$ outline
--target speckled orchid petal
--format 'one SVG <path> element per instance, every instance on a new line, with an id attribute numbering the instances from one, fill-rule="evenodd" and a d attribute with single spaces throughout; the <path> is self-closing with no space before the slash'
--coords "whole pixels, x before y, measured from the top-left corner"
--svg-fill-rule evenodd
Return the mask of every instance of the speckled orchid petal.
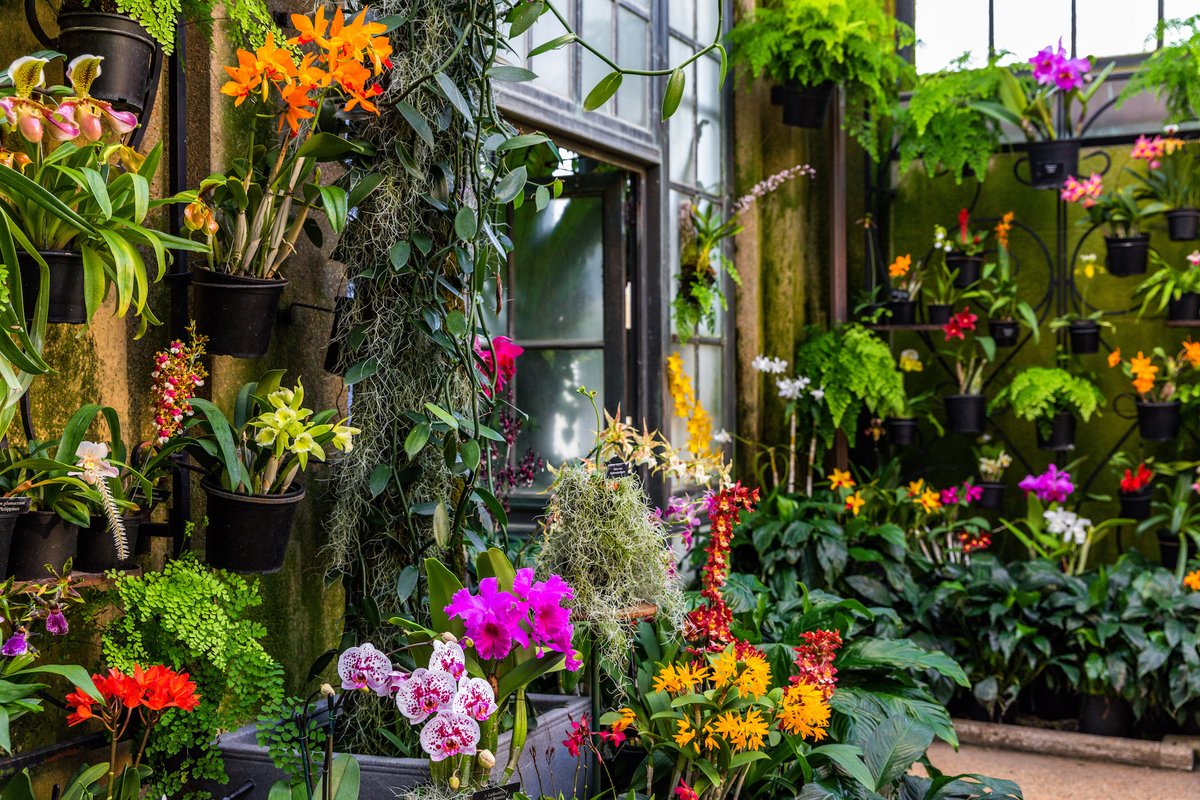
<path id="1" fill-rule="evenodd" d="M 461 679 L 466 669 L 465 654 L 461 645 L 456 642 L 446 642 L 434 640 L 433 645 L 433 652 L 429 664 L 429 670 L 449 673 L 456 681 Z"/>
<path id="2" fill-rule="evenodd" d="M 477 721 L 486 721 L 497 709 L 493 689 L 486 679 L 467 677 L 460 682 L 453 706 L 454 710 L 463 713 Z"/>
<path id="3" fill-rule="evenodd" d="M 475 755 L 480 736 L 480 729 L 478 723 L 465 714 L 455 711 L 442 711 L 422 729 L 420 737 L 422 747 L 434 763 L 459 755 Z"/>
<path id="4" fill-rule="evenodd" d="M 400 687 L 396 695 L 397 708 L 414 725 L 422 722 L 431 714 L 449 707 L 453 701 L 456 693 L 457 685 L 453 678 L 447 672 L 433 671 L 421 668 L 414 671 Z"/>
<path id="5" fill-rule="evenodd" d="M 67 64 L 66 71 L 66 76 L 78 97 L 89 97 L 90 88 L 94 81 L 101 73 L 101 64 L 103 56 L 85 54 L 76 57 Z"/>
<path id="6" fill-rule="evenodd" d="M 372 644 L 366 643 L 359 646 L 349 648 L 340 655 L 338 662 L 338 674 L 342 681 L 342 688 L 348 690 L 371 689 L 377 691 L 376 687 L 384 686 L 388 681 L 393 669 L 390 659 L 383 653 L 374 648 Z"/>

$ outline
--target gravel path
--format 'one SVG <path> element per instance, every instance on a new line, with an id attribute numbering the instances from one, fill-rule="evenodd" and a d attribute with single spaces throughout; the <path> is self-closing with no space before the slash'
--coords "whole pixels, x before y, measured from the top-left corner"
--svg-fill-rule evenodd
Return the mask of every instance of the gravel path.
<path id="1" fill-rule="evenodd" d="M 958 752 L 941 742 L 936 742 L 929 752 L 930 760 L 938 769 L 947 774 L 976 773 L 1014 780 L 1021 786 L 1025 800 L 1200 800 L 1200 773 L 1169 770 L 964 745 Z"/>

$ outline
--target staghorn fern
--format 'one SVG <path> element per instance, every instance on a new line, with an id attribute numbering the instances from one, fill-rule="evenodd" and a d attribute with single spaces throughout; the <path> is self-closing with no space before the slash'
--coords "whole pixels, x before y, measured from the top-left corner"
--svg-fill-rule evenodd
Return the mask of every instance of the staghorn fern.
<path id="1" fill-rule="evenodd" d="M 1106 399 L 1100 389 L 1091 381 L 1082 377 L 1074 376 L 1060 368 L 1029 367 L 1018 373 L 1009 384 L 1002 389 L 991 402 L 989 410 L 1010 407 L 1014 415 L 1020 419 L 1033 422 L 1048 420 L 1059 412 L 1072 412 L 1086 422 L 1098 411 Z"/>

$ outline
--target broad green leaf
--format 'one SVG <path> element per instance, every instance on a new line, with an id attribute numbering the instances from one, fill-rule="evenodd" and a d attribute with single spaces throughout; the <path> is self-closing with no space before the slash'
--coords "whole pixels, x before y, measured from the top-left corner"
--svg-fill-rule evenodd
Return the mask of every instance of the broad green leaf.
<path id="1" fill-rule="evenodd" d="M 439 72 L 434 75 L 434 79 L 444 95 L 454 108 L 469 122 L 475 118 L 466 98 L 456 84 L 443 72 Z"/>
<path id="2" fill-rule="evenodd" d="M 434 144 L 434 137 L 432 129 L 427 121 L 416 108 L 406 101 L 402 100 L 397 103 L 396 107 L 406 121 L 426 144 L 432 148 Z"/>
<path id="3" fill-rule="evenodd" d="M 379 362 L 375 357 L 371 357 L 353 365 L 347 370 L 344 380 L 347 385 L 354 385 L 374 375 L 379 370 Z"/>
<path id="4" fill-rule="evenodd" d="M 458 237 L 464 242 L 473 240 L 478 230 L 478 225 L 476 216 L 474 210 L 468 207 L 464 206 L 456 213 L 454 223 L 455 231 Z"/>
<path id="5" fill-rule="evenodd" d="M 429 439 L 431 434 L 431 426 L 427 423 L 420 423 L 413 428 L 406 437 L 405 444 L 405 451 L 410 460 L 416 457 L 425 446 Z"/>
<path id="6" fill-rule="evenodd" d="M 614 71 L 603 78 L 593 87 L 584 100 L 584 109 L 588 111 L 594 111 L 606 104 L 613 96 L 621 85 L 623 78 L 622 72 Z"/>
<path id="7" fill-rule="evenodd" d="M 408 264 L 411 257 L 411 245 L 406 241 L 401 240 L 395 243 L 389 249 L 389 258 L 392 265 L 395 270 L 400 271 Z"/>
<path id="8" fill-rule="evenodd" d="M 390 481 L 393 474 L 393 470 L 391 466 L 384 464 L 379 464 L 374 467 L 369 477 L 369 489 L 372 498 L 376 498 L 386 490 L 387 486 Z"/>
<path id="9" fill-rule="evenodd" d="M 578 37 L 572 33 L 566 33 L 535 47 L 529 51 L 528 57 L 531 58 L 544 53 L 559 49 L 578 40 Z"/>

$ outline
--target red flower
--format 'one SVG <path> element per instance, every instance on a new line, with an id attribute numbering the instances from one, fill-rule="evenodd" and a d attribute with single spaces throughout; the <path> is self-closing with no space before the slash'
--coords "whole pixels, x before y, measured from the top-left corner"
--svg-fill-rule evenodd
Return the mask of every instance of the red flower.
<path id="1" fill-rule="evenodd" d="M 1124 476 L 1120 481 L 1120 491 L 1123 493 L 1129 493 L 1136 492 L 1148 486 L 1152 479 L 1153 475 L 1152 471 L 1143 463 L 1139 464 L 1135 475 L 1128 469 L 1125 470 Z"/>
<path id="2" fill-rule="evenodd" d="M 679 785 L 674 791 L 675 796 L 676 795 L 678 800 L 698 800 L 698 796 L 694 789 L 690 788 L 682 779 Z"/>
<path id="3" fill-rule="evenodd" d="M 968 230 L 970 215 L 968 209 L 961 208 L 958 217 L 960 232 L 960 241 L 965 244 L 968 240 Z"/>
<path id="4" fill-rule="evenodd" d="M 516 374 L 516 358 L 524 353 L 524 349 L 505 336 L 496 336 L 491 339 L 491 349 L 484 337 L 477 337 L 474 346 L 475 353 L 483 365 L 486 378 L 482 387 L 485 395 L 490 398 L 492 394 L 492 383 L 497 390 L 502 390 L 508 381 Z M 495 352 L 495 358 L 493 363 L 493 348 Z"/>
<path id="5" fill-rule="evenodd" d="M 589 718 L 586 714 L 578 721 L 573 721 L 567 738 L 562 742 L 572 757 L 579 757 L 580 753 L 582 747 L 586 747 L 587 741 L 590 734 L 589 725 Z"/>
<path id="6" fill-rule="evenodd" d="M 943 326 L 943 330 L 945 334 L 945 340 L 950 342 L 952 338 L 957 338 L 961 340 L 965 338 L 961 326 L 959 325 L 957 316 L 952 316 Z"/>
<path id="7" fill-rule="evenodd" d="M 155 665 L 143 672 L 140 667 L 135 666 L 135 678 L 144 693 L 143 705 L 151 711 L 160 711 L 170 708 L 179 708 L 185 711 L 194 710 L 199 704 L 195 683 L 189 680 L 189 673 L 178 673 L 164 666 Z"/>
<path id="8" fill-rule="evenodd" d="M 801 633 L 804 643 L 794 648 L 798 674 L 791 677 L 791 684 L 805 683 L 821 689 L 827 701 L 835 689 L 837 671 L 833 664 L 837 650 L 842 646 L 842 639 L 838 630 L 818 630 Z"/>
<path id="9" fill-rule="evenodd" d="M 689 613 L 685 621 L 685 638 L 694 645 L 694 651 L 719 652 L 736 639 L 730 630 L 733 617 L 720 592 L 728 577 L 730 552 L 734 529 L 740 520 L 740 512 L 752 510 L 759 498 L 759 489 L 750 490 L 738 482 L 734 487 L 709 495 L 706 500 L 711 527 L 709 544 L 706 549 L 707 558 L 702 574 L 701 605 Z"/>
<path id="10" fill-rule="evenodd" d="M 73 726 L 94 718 L 92 707 L 97 701 L 81 690 L 76 690 L 66 696 L 65 701 L 68 706 L 72 708 L 72 712 L 67 719 L 68 725 Z"/>

